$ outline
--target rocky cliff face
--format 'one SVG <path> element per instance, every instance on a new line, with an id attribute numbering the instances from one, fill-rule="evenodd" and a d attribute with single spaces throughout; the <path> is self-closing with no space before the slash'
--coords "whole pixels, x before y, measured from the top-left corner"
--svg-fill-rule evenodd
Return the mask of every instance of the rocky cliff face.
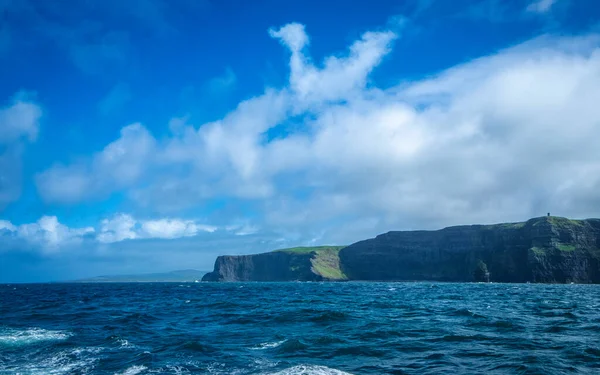
<path id="1" fill-rule="evenodd" d="M 312 253 L 307 253 L 297 254 L 277 251 L 273 252 L 253 255 L 237 256 L 219 256 L 216 261 L 214 271 L 205 275 L 202 280 L 205 281 L 292 281 L 296 280 L 309 281 L 319 281 L 324 278 L 311 271 L 312 264 L 310 259 L 315 255 Z"/>
<path id="2" fill-rule="evenodd" d="M 600 219 L 572 220 L 554 217 L 544 217 L 530 220 L 524 223 L 502 224 L 485 226 L 479 225 L 451 227 L 436 231 L 389 232 L 372 239 L 359 242 L 342 249 L 339 254 L 342 271 L 352 280 L 416 280 L 471 281 L 526 282 L 555 282 L 600 283 Z"/>
<path id="3" fill-rule="evenodd" d="M 554 217 L 541 217 L 522 223 L 449 227 L 438 231 L 418 231 L 390 232 L 371 239 L 358 242 L 342 249 L 333 247 L 274 252 L 247 256 L 222 256 L 217 258 L 214 271 L 204 276 L 203 281 L 274 281 L 365 280 L 422 280 L 569 283 L 600 283 L 600 219 L 576 220 Z"/>

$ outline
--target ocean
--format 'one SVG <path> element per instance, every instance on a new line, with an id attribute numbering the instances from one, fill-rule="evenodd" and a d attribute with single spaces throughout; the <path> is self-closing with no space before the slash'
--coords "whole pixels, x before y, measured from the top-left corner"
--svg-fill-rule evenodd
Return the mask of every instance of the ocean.
<path id="1" fill-rule="evenodd" d="M 410 374 L 600 374 L 600 286 L 579 285 L 439 283 L 180 283 L 100 284 L 0 284 L 0 374 L 62 375 L 93 374 L 127 375 L 162 374 L 271 374 L 283 375 Z"/>

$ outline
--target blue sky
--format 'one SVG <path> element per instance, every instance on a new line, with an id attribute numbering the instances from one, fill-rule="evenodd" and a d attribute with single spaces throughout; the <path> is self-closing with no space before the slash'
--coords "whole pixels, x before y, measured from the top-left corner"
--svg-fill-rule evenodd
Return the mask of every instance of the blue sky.
<path id="1" fill-rule="evenodd" d="M 296 245 L 345 244 L 391 230 L 440 228 L 449 225 L 523 220 L 547 213 L 578 218 L 600 216 L 600 106 L 600 4 L 594 0 L 482 1 L 409 0 L 405 1 L 210 1 L 206 0 L 68 1 L 0 0 L 0 282 L 64 280 L 101 274 L 163 271 L 182 268 L 211 269 L 216 255 L 249 253 Z"/>

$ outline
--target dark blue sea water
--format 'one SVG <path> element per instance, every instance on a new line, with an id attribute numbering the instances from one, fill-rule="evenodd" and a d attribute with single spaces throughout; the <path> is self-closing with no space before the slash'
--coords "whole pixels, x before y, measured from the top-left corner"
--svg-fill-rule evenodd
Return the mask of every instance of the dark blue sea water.
<path id="1" fill-rule="evenodd" d="M 600 374 L 600 286 L 572 285 L 413 283 L 214 283 L 154 284 L 60 284 L 0 285 L 0 374 L 282 374 Z"/>

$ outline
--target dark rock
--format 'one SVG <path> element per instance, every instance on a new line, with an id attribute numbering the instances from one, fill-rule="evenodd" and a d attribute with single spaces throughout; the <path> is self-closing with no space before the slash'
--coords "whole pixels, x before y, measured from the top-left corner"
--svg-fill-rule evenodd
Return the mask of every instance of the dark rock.
<path id="1" fill-rule="evenodd" d="M 425 280 L 448 281 L 485 281 L 485 271 L 489 272 L 489 280 L 498 282 L 591 283 L 600 283 L 600 219 L 576 220 L 554 217 L 534 218 L 524 223 L 463 226 L 451 227 L 436 231 L 422 231 L 390 232 L 369 240 L 361 241 L 342 249 L 339 254 L 342 270 L 351 280 Z"/>
<path id="2" fill-rule="evenodd" d="M 219 256 L 216 261 L 214 271 L 207 274 L 203 277 L 202 281 L 292 281 L 296 280 L 307 281 L 319 281 L 324 279 L 310 270 L 312 266 L 311 260 L 313 253 L 296 254 L 279 251 L 254 255 L 234 256 Z"/>

